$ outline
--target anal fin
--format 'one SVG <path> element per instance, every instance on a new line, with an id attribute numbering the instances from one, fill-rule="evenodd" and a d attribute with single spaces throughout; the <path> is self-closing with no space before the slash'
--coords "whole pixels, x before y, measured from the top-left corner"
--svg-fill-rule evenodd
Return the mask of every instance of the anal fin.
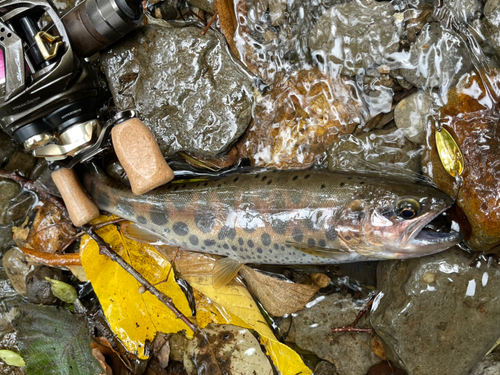
<path id="1" fill-rule="evenodd" d="M 214 288 L 217 289 L 221 288 L 229 283 L 236 276 L 243 265 L 240 261 L 230 258 L 223 258 L 216 261 L 212 270 L 213 284 Z"/>

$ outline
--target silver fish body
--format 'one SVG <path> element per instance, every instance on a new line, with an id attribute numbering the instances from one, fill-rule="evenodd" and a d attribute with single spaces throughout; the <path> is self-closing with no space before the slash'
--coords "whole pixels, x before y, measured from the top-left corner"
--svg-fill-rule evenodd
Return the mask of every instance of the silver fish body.
<path id="1" fill-rule="evenodd" d="M 430 186 L 375 176 L 315 171 L 271 171 L 235 174 L 218 178 L 173 182 L 142 196 L 134 196 L 129 188 L 112 181 L 92 165 L 83 178 L 84 186 L 100 208 L 136 223 L 163 238 L 167 244 L 189 250 L 226 256 L 242 263 L 275 264 L 329 264 L 358 261 L 415 257 L 438 252 L 457 244 L 462 238 L 459 233 L 435 233 L 422 228 L 454 203 L 451 197 Z"/>

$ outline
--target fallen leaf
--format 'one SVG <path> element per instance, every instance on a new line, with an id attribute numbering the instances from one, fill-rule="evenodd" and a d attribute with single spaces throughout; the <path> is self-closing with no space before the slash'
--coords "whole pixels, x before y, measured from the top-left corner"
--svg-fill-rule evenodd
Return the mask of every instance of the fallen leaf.
<path id="1" fill-rule="evenodd" d="M 193 363 L 191 364 L 194 371 L 191 371 L 187 368 L 188 373 L 195 373 L 200 374 L 204 373 L 212 375 L 221 375 L 223 374 L 219 365 L 216 355 L 213 350 L 212 346 L 203 332 L 198 330 L 195 334 L 193 340 L 189 342 L 184 355 L 188 352 L 193 352 L 194 354 L 192 359 Z M 186 361 L 184 361 L 186 366 Z"/>
<path id="2" fill-rule="evenodd" d="M 311 370 L 304 364 L 300 356 L 290 348 L 276 339 L 271 329 L 267 324 L 256 303 L 242 282 L 236 279 L 220 289 L 214 289 L 211 274 L 215 258 L 202 254 L 183 251 L 178 254 L 175 264 L 176 268 L 191 287 L 201 293 L 195 293 L 197 312 L 196 319 L 200 328 L 206 327 L 209 323 L 230 324 L 254 330 L 260 335 L 261 343 L 266 346 L 267 352 L 275 365 L 282 375 L 312 374 Z"/>
<path id="3" fill-rule="evenodd" d="M 301 284 L 283 280 L 264 274 L 244 265 L 240 270 L 240 275 L 245 279 L 249 292 L 260 301 L 266 311 L 270 314 L 279 317 L 296 312 L 304 308 L 314 295 L 320 288 L 316 285 Z"/>
<path id="4" fill-rule="evenodd" d="M 74 287 L 64 282 L 46 277 L 44 278 L 48 281 L 51 287 L 51 290 L 54 296 L 55 296 L 64 302 L 72 304 L 78 297 L 76 290 Z"/>
<path id="5" fill-rule="evenodd" d="M 0 359 L 8 365 L 13 366 L 19 367 L 23 367 L 26 365 L 25 362 L 21 356 L 17 353 L 10 350 L 0 350 Z"/>
<path id="6" fill-rule="evenodd" d="M 136 354 L 141 360 L 149 357 L 143 352 L 146 340 L 153 341 L 157 332 L 172 333 L 185 330 L 188 337 L 192 337 L 193 333 L 183 322 L 175 317 L 174 313 L 149 292 L 139 293 L 140 283 L 117 264 L 107 257 L 99 254 L 99 250 L 97 244 L 87 236 L 82 237 L 81 256 L 86 275 L 91 282 L 102 306 L 105 316 L 113 331 L 129 351 Z M 123 236 L 113 224 L 97 230 L 97 233 L 119 254 L 151 283 L 155 284 L 165 279 L 170 268 L 170 262 L 152 246 L 138 243 Z M 167 281 L 156 286 L 159 290 L 172 299 L 174 304 L 185 316 L 190 317 L 191 313 L 187 299 L 176 282 L 172 271 Z M 109 220 L 109 218 L 102 216 L 95 220 L 92 224 Z"/>
<path id="7" fill-rule="evenodd" d="M 96 348 L 92 349 L 92 355 L 98 360 L 102 367 L 105 371 L 106 375 L 113 375 L 112 369 L 106 363 L 104 355 Z"/>
<path id="8" fill-rule="evenodd" d="M 303 169 L 321 161 L 327 148 L 340 139 L 341 135 L 352 133 L 361 122 L 363 108 L 361 100 L 356 96 L 355 83 L 344 77 L 332 78 L 321 73 L 317 67 L 307 70 L 303 70 L 288 76 L 278 75 L 272 89 L 255 105 L 253 125 L 249 128 L 246 146 L 252 165 L 262 167 L 282 169 L 299 168 Z"/>
<path id="9" fill-rule="evenodd" d="M 234 41 L 234 37 L 237 27 L 236 17 L 235 14 L 233 0 L 214 0 L 214 12 L 218 12 L 219 21 L 221 29 L 231 49 L 235 56 L 239 58 L 239 54 L 238 50 Z"/>
<path id="10" fill-rule="evenodd" d="M 74 314 L 68 311 L 50 306 L 23 304 L 19 306 L 19 313 L 12 323 L 17 333 L 21 354 L 26 362 L 26 373 L 33 375 L 39 375 L 54 374 L 56 369 L 58 374 L 85 375 L 102 373 L 103 369 L 97 360 L 93 357 L 90 345 L 90 335 L 87 323 L 82 315 Z"/>

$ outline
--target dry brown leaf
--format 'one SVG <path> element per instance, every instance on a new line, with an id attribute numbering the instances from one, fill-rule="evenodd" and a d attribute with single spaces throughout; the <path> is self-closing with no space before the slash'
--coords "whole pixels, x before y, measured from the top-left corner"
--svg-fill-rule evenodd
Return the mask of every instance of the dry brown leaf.
<path id="1" fill-rule="evenodd" d="M 276 80 L 272 89 L 257 103 L 254 113 L 254 122 L 249 131 L 247 142 L 248 155 L 255 166 L 281 169 L 298 168 L 307 168 L 314 164 L 326 150 L 330 146 L 342 135 L 352 133 L 361 121 L 363 106 L 362 102 L 356 94 L 354 82 L 342 77 L 334 78 L 325 75 L 316 67 L 309 70 L 303 70 L 290 76 L 281 76 Z"/>
<path id="2" fill-rule="evenodd" d="M 240 271 L 240 275 L 245 279 L 248 289 L 261 303 L 266 311 L 273 316 L 282 316 L 293 313 L 302 309 L 311 299 L 320 288 L 315 285 L 298 284 L 286 281 L 258 272 L 244 265 Z"/>
<path id="3" fill-rule="evenodd" d="M 113 375 L 113 372 L 110 366 L 106 363 L 104 355 L 96 348 L 93 348 L 92 351 L 93 356 L 97 359 L 105 371 L 105 374 L 108 375 Z"/>
<path id="4" fill-rule="evenodd" d="M 236 57 L 240 57 L 238 50 L 234 41 L 234 37 L 237 27 L 236 17 L 235 14 L 233 0 L 214 0 L 214 12 L 218 12 L 220 26 L 232 51 Z"/>
<path id="5" fill-rule="evenodd" d="M 37 211 L 33 224 L 27 239 L 27 243 L 33 248 L 48 253 L 55 253 L 60 250 L 75 236 L 76 232 L 70 221 L 65 218 L 59 208 L 49 202 L 45 202 Z"/>

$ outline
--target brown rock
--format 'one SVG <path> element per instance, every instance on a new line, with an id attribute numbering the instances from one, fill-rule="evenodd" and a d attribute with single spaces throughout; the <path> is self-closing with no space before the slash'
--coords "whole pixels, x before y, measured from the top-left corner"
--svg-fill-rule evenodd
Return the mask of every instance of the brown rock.
<path id="1" fill-rule="evenodd" d="M 248 155 L 255 166 L 275 168 L 308 168 L 342 135 L 352 133 L 361 120 L 362 104 L 353 89 L 354 84 L 345 78 L 333 78 L 323 75 L 317 67 L 310 70 L 303 70 L 291 76 L 277 79 L 271 91 L 259 101 L 255 109 L 254 123 L 249 130 L 247 145 Z"/>
<path id="2" fill-rule="evenodd" d="M 499 70 L 492 70 L 484 71 L 480 75 L 475 72 L 463 76 L 459 83 L 449 91 L 447 104 L 441 109 L 440 118 L 440 125 L 446 128 L 460 147 L 465 163 L 465 168 L 463 174 L 463 187 L 459 189 L 454 178 L 449 175 L 443 167 L 436 150 L 434 131 L 434 127 L 428 139 L 422 162 L 424 172 L 431 177 L 440 189 L 452 196 L 456 196 L 458 191 L 457 205 L 465 214 L 471 226 L 471 234 L 466 240 L 470 248 L 475 251 L 484 251 L 492 248 L 500 243 L 500 232 L 498 228 L 500 221 L 500 206 L 498 202 L 498 193 L 500 185 L 500 164 L 497 159 L 500 154 L 500 144 L 498 134 L 498 124 L 500 120 L 499 104 L 500 90 L 500 74 Z M 488 82 L 485 91 L 484 81 Z"/>

